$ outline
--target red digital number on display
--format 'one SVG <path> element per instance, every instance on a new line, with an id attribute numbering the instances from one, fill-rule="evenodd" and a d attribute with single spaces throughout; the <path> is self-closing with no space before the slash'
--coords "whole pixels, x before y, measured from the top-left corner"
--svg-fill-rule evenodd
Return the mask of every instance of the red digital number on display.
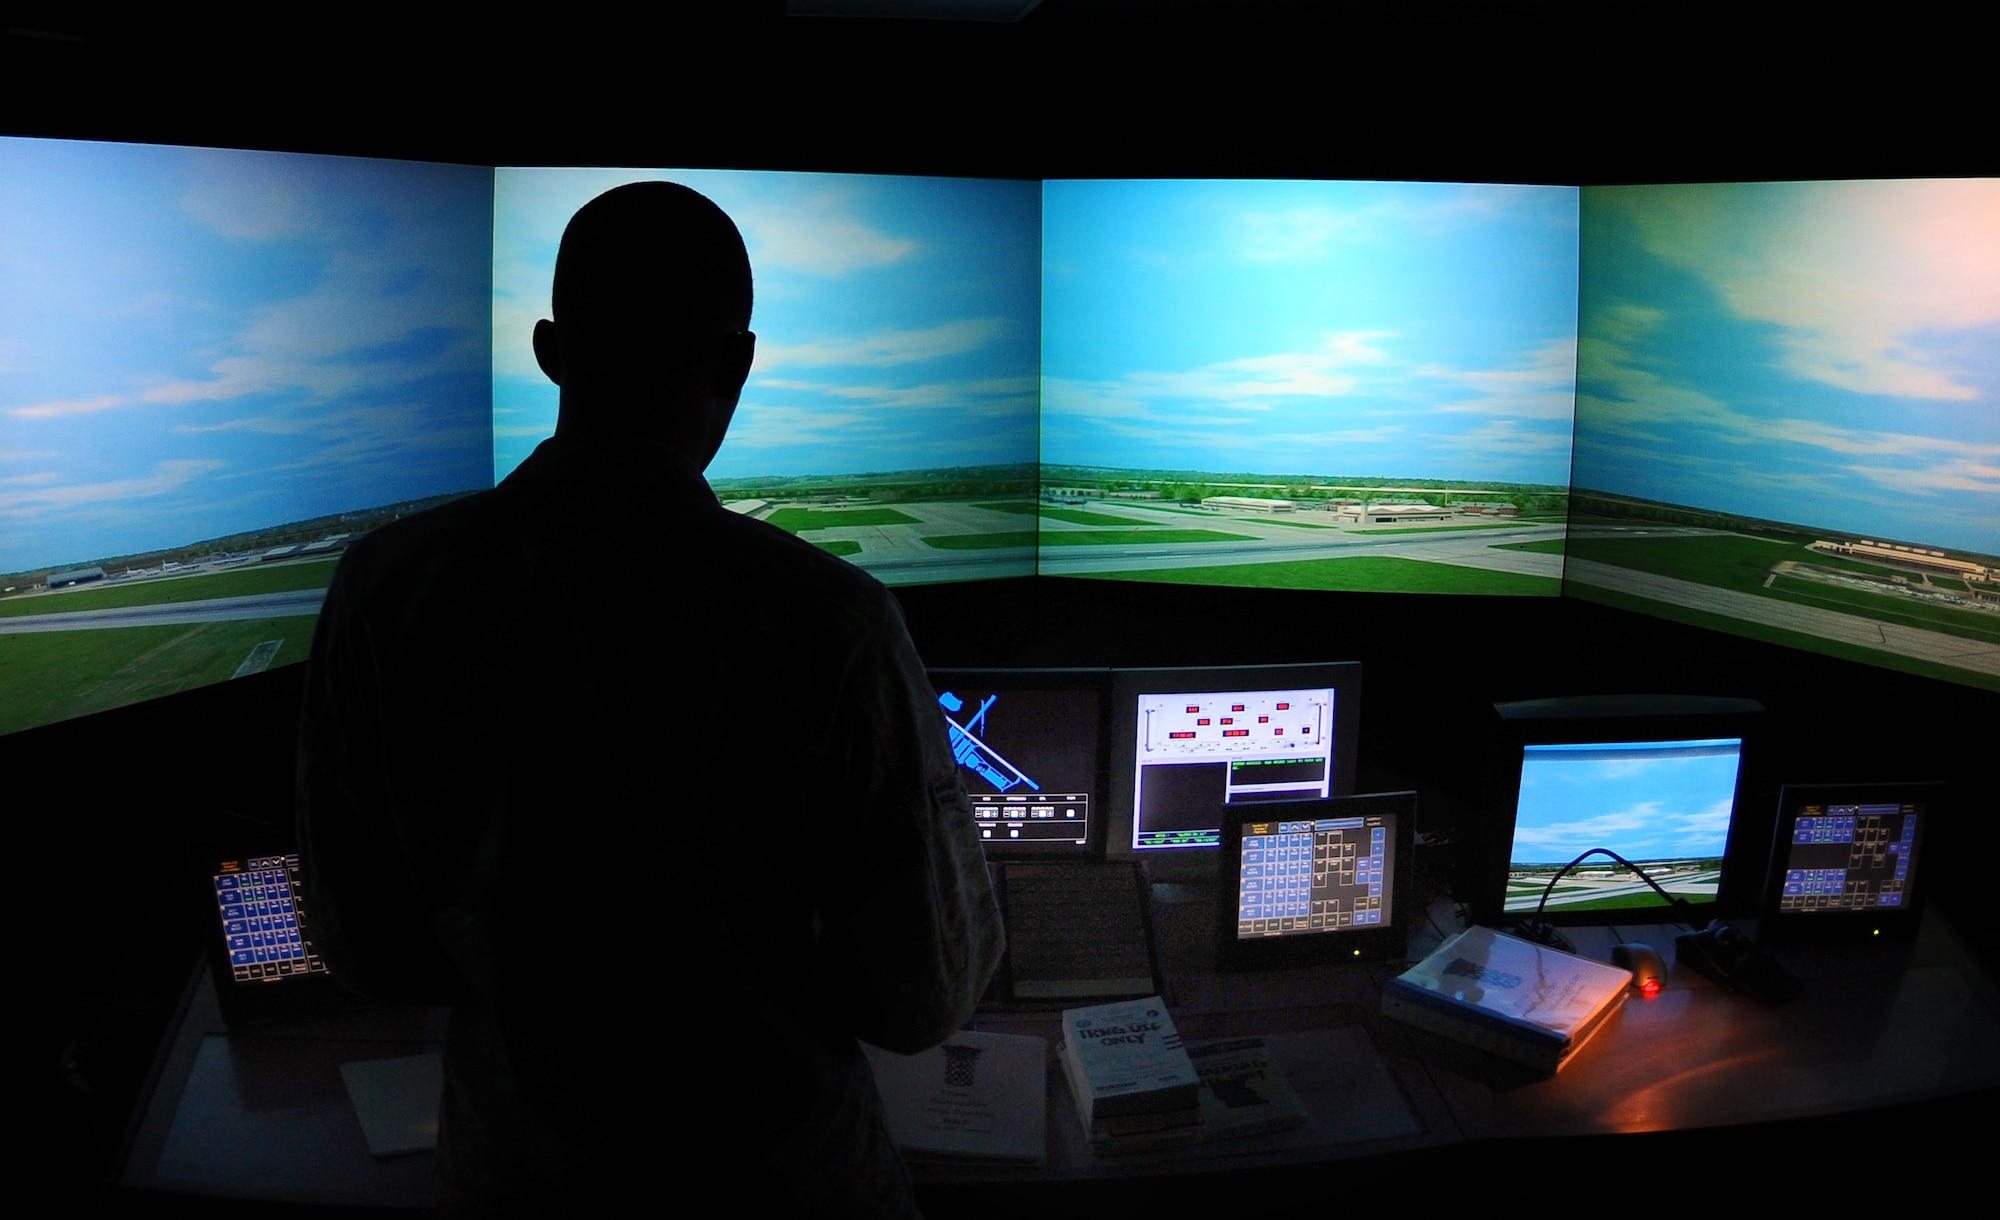
<path id="1" fill-rule="evenodd" d="M 1249 732 L 1247 729 L 1224 730 L 1224 737 L 1247 737 Z"/>
<path id="2" fill-rule="evenodd" d="M 1289 710 L 1291 706 L 1289 702 L 1281 702 L 1276 704 L 1276 710 Z"/>
<path id="3" fill-rule="evenodd" d="M 1170 733 L 1170 739 L 1192 739 L 1197 735 L 1191 731 L 1178 731 Z"/>

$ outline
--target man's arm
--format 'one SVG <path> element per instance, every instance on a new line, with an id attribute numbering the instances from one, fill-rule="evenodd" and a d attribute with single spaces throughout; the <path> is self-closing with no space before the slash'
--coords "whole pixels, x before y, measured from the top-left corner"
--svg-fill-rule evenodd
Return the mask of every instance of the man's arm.
<path id="1" fill-rule="evenodd" d="M 888 608 L 883 635 L 856 654 L 839 706 L 850 807 L 863 819 L 841 875 L 827 878 L 820 897 L 822 928 L 816 960 L 817 982 L 848 1014 L 852 1033 L 872 1044 L 907 1054 L 937 1044 L 967 1020 L 999 964 L 1005 943 L 1000 917 L 976 831 L 931 687 L 899 613 L 884 593 Z"/>
<path id="2" fill-rule="evenodd" d="M 448 998 L 448 972 L 434 943 L 396 825 L 382 694 L 381 656 L 360 600 L 353 591 L 350 562 L 343 562 L 329 589 L 314 634 L 301 719 L 296 776 L 296 828 L 311 936 L 333 975 L 344 984 L 373 997 L 442 1002 Z"/>

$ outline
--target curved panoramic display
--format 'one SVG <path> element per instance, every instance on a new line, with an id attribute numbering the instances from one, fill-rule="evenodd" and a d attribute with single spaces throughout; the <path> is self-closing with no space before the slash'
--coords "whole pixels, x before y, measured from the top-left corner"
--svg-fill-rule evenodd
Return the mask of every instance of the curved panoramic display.
<path id="1" fill-rule="evenodd" d="M 1985 687 L 2000 688 L 2000 179 L 1595 187 L 1583 190 L 1581 323 L 1574 487 L 1566 593 L 1694 623 Z"/>
<path id="2" fill-rule="evenodd" d="M 502 168 L 495 172 L 493 359 L 494 478 L 504 478 L 555 426 L 558 392 L 537 367 L 530 345 L 534 321 L 548 316 L 550 286 L 562 231 L 577 209 L 602 192 L 631 181 L 671 180 L 699 190 L 731 214 L 744 236 L 755 278 L 756 360 L 727 437 L 706 475 L 725 505 L 794 533 L 895 585 L 1033 573 L 1039 353 L 1040 184 L 1033 181 L 920 178 L 752 171 Z"/>
<path id="3" fill-rule="evenodd" d="M 1044 199 L 1041 573 L 1189 583 L 1319 589 L 1550 595 L 1560 592 L 1574 397 L 1578 198 L 1575 187 L 1294 181 L 1048 181 Z"/>
<path id="4" fill-rule="evenodd" d="M 720 499 L 897 584 L 1039 574 L 1258 587 L 1581 597 L 1960 682 L 2000 686 L 2000 180 L 1577 187 L 1297 181 L 1028 181 L 737 171 L 487 167 L 2 137 L 0 141 L 0 733 L 302 661 L 337 555 L 368 528 L 502 479 L 554 428 L 558 396 L 531 354 L 563 226 L 583 202 L 625 181 L 670 178 L 708 194 L 739 222 L 755 268 L 757 355 L 734 425 L 707 474 Z M 657 562 L 661 541 L 639 531 L 633 561 Z"/>
<path id="5" fill-rule="evenodd" d="M 489 298 L 491 171 L 486 168 L 274 153 L 0 138 L 0 599 L 0 733 L 303 660 L 340 549 L 368 528 L 441 499 L 490 486 Z"/>

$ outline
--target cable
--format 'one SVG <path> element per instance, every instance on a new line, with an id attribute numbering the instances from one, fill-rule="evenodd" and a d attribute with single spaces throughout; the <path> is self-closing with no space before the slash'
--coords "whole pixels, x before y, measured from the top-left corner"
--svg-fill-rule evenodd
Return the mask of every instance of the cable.
<path id="1" fill-rule="evenodd" d="M 1609 849 L 1598 847 L 1585 851 L 1556 872 L 1546 886 L 1531 919 L 1540 921 L 1547 902 L 1557 882 L 1584 860 L 1593 855 L 1605 855 L 1632 871 L 1667 902 L 1674 915 L 1674 922 L 1685 927 L 1693 923 L 1693 910 L 1690 904 L 1664 890 L 1646 872 Z"/>

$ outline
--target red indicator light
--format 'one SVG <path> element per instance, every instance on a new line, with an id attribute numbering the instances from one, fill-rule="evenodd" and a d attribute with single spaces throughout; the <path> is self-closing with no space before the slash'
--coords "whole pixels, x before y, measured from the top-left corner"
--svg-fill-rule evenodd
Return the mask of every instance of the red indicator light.
<path id="1" fill-rule="evenodd" d="M 1200 718 L 1196 721 L 1198 726 L 1208 726 L 1211 722 L 1209 718 Z"/>
<path id="2" fill-rule="evenodd" d="M 1246 710 L 1245 704 L 1233 704 L 1231 708 L 1232 712 L 1242 712 Z"/>
<path id="3" fill-rule="evenodd" d="M 1274 729 L 1274 735 L 1282 735 L 1284 731 L 1283 727 L 1280 726 Z"/>
<path id="4" fill-rule="evenodd" d="M 1260 715 L 1257 723 L 1262 724 L 1269 722 L 1269 716 Z"/>
<path id="5" fill-rule="evenodd" d="M 1640 989 L 1642 994 L 1647 998 L 1651 998 L 1657 995 L 1661 989 L 1661 985 L 1660 981 L 1656 979 L 1652 979 L 1643 984 Z"/>
<path id="6" fill-rule="evenodd" d="M 1276 710 L 1290 710 L 1290 706 L 1289 702 L 1281 702 L 1276 704 Z"/>
<path id="7" fill-rule="evenodd" d="M 1232 729 L 1225 730 L 1223 735 L 1226 737 L 1247 737 L 1249 732 L 1247 729 Z"/>

